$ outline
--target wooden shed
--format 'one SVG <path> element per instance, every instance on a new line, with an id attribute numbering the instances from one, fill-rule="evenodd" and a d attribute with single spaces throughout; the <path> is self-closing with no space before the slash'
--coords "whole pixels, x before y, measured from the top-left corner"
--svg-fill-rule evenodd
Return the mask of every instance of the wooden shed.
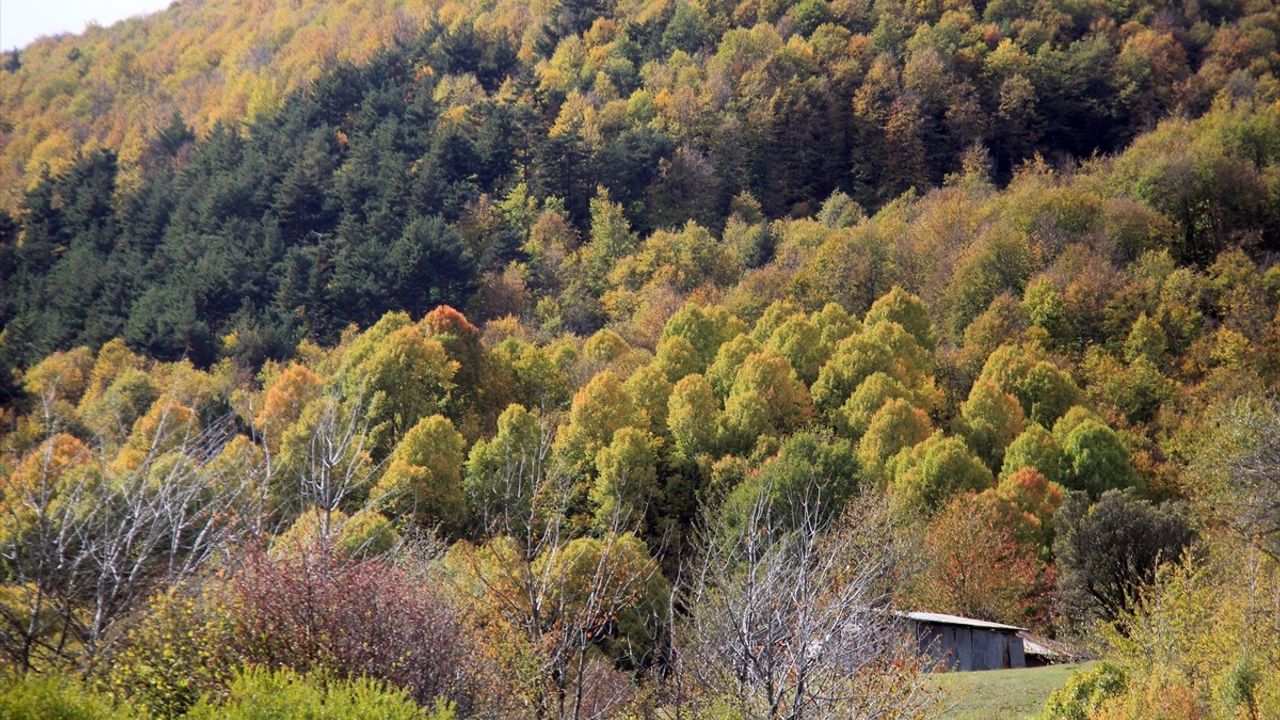
<path id="1" fill-rule="evenodd" d="M 920 651 L 936 660 L 940 669 L 964 671 L 1027 667 L 1023 638 L 1019 634 L 1023 628 L 947 614 L 922 612 L 910 612 L 903 615 Z"/>

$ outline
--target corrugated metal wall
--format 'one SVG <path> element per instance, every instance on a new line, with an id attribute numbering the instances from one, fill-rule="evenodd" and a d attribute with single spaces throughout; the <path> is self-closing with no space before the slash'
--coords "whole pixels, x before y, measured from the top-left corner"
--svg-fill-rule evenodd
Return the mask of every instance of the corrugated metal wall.
<path id="1" fill-rule="evenodd" d="M 1026 664 L 1022 641 L 1015 633 L 957 625 L 928 623 L 912 621 L 919 647 L 937 661 L 953 670 L 965 671 L 1014 668 L 1025 668 Z"/>

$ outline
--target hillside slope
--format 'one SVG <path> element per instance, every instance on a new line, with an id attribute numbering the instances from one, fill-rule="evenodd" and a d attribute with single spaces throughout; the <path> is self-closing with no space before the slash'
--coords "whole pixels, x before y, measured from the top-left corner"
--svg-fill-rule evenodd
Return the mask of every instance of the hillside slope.
<path id="1" fill-rule="evenodd" d="M 396 27 L 397 46 L 376 52 L 378 32 L 357 34 L 367 44 L 339 50 L 321 40 L 364 27 L 363 20 L 336 21 L 342 7 L 268 6 L 246 14 L 216 3 L 177 6 L 159 15 L 75 38 L 40 43 L 5 81 L 30 91 L 61 76 L 38 60 L 75 65 L 89 74 L 64 86 L 70 93 L 105 87 L 93 123 L 114 121 L 138 141 L 117 154 L 69 137 L 64 172 L 39 175 L 10 223 L 0 216 L 7 356 L 26 365 L 49 351 L 121 337 L 159 357 L 213 362 L 234 330 L 247 360 L 284 356 L 303 337 L 332 342 L 349 321 L 367 325 L 389 309 L 424 312 L 437 302 L 466 306 L 476 288 L 511 285 L 506 266 L 540 254 L 567 255 L 593 234 L 597 210 L 614 201 L 640 236 L 694 221 L 715 237 L 731 215 L 805 216 L 839 191 L 853 215 L 979 169 L 999 186 L 1023 160 L 1042 154 L 1063 167 L 1094 153 L 1116 150 L 1167 113 L 1199 114 L 1212 104 L 1266 107 L 1275 91 L 1275 14 L 1262 5 L 1205 6 L 1187 16 L 1153 6 L 1084 5 L 1067 14 L 1005 5 L 947 8 L 815 3 L 762 7 L 654 2 L 643 6 L 564 3 L 524 13 L 516 4 L 446 6 L 425 29 L 401 10 L 366 11 L 368 22 Z M 1271 241 L 1265 173 L 1273 152 L 1264 143 L 1241 171 L 1251 189 L 1221 200 L 1223 210 L 1199 225 L 1191 202 L 1137 184 L 1129 188 L 1183 228 L 1182 259 L 1203 264 L 1253 226 Z M 228 110 L 250 95 L 168 68 L 158 58 L 217 46 L 223 33 L 241 53 L 276 25 L 274 54 L 260 51 L 254 72 L 309 85 L 264 105 Z M 567 288 L 544 273 L 519 279 L 536 290 L 571 291 L 557 315 L 568 329 L 591 332 L 609 319 L 598 287 Z M 164 82 L 131 84 L 119 76 L 87 81 L 153 47 Z M 196 124 L 137 98 L 193 83 Z M 48 140 L 24 124 L 25 103 L 17 100 L 5 152 Z M 619 229 L 586 281 L 597 285 L 634 239 Z M 759 235 L 740 260 L 751 268 L 769 260 L 773 241 Z M 245 59 L 231 54 L 206 76 L 228 80 Z M 50 113 L 88 112 L 82 103 L 49 97 Z M 211 118 L 244 110 L 245 123 L 207 125 Z M 558 209 L 561 224 L 535 224 L 538 214 Z M 1195 172 L 1217 179 L 1231 170 L 1210 165 Z M 345 53 L 367 62 L 328 66 Z M 99 57 L 76 43 L 100 41 Z M 160 114 L 146 120 L 110 110 Z M 111 50 L 126 39 L 140 50 Z M 1181 150 L 1160 148 L 1171 164 Z"/>
<path id="2" fill-rule="evenodd" d="M 57 172 L 67 167 L 77 152 L 99 146 L 117 150 L 129 167 L 140 161 L 147 141 L 177 113 L 203 133 L 219 120 L 235 122 L 277 109 L 285 94 L 316 79 L 325 69 L 340 61 L 362 62 L 396 39 L 413 39 L 433 13 L 432 4 L 399 0 L 335 2 L 180 0 L 161 12 L 84 32 L 42 39 L 5 57 L 0 76 L 0 104 L 4 109 L 0 138 L 0 202 L 10 206 L 46 168 Z"/>
<path id="3" fill-rule="evenodd" d="M 1275 74 L 1280 18 L 1273 2 L 653 1 L 475 1 L 419 11 L 360 5 L 353 16 L 389 24 L 348 57 L 319 39 L 366 28 L 325 25 L 343 6 L 193 4 L 91 35 L 103 52 L 86 62 L 73 37 L 47 42 L 9 64 L 6 87 L 61 89 L 101 104 L 65 103 L 86 136 L 67 139 L 58 169 L 5 180 L 16 205 L 0 213 L 0 671 L 0 716 L 18 706 L 93 705 L 87 716 L 251 717 L 255 708 L 347 707 L 335 717 L 583 718 L 929 717 L 942 711 L 926 662 L 886 609 L 925 609 L 1012 624 L 1098 651 L 1101 660 L 1049 694 L 1045 718 L 1280 717 L 1280 637 L 1273 612 L 1280 585 L 1280 105 Z M 147 72 L 80 84 L 118 59 L 117 39 L 199 53 L 219 20 L 249 54 L 188 77 L 190 112 L 149 106 Z M 953 679 L 1036 685 L 1016 710 L 1030 713 L 1060 671 Z M 33 104 L 3 139 L 42 142 Z M 237 95 L 232 66 L 275 80 Z M 93 139 L 97 122 L 119 122 L 121 147 Z M 273 17 L 300 27 L 256 49 Z"/>
<path id="4" fill-rule="evenodd" d="M 1267 98 L 1275 93 L 1277 13 L 1269 0 L 1174 5 L 1083 1 L 1050 7 L 1012 3 L 902 3 L 897 0 L 778 3 L 667 0 L 455 3 L 391 0 L 342 2 L 183 0 L 152 16 L 37 42 L 8 56 L 1 66 L 0 205 L 12 207 L 45 170 L 60 171 L 83 149 L 99 146 L 117 150 L 132 179 L 149 141 L 177 112 L 202 135 L 217 122 L 251 120 L 278 108 L 286 95 L 342 61 L 363 63 L 384 46 L 412 40 L 427 27 L 473 26 L 483 40 L 505 42 L 520 52 L 523 74 L 534 69 L 553 106 L 580 92 L 571 106 L 579 114 L 619 97 L 650 103 L 676 136 L 706 152 L 716 114 L 733 107 L 793 119 L 772 132 L 815 121 L 881 127 L 904 150 L 922 141 L 923 167 L 909 165 L 882 177 L 876 151 L 815 136 L 838 163 L 824 172 L 844 173 L 849 150 L 870 153 L 854 159 L 854 180 L 875 188 L 881 198 L 952 168 L 957 149 L 982 140 L 1008 163 L 1037 150 L 1086 154 L 1094 149 L 1112 150 L 1169 112 L 1200 113 L 1222 88 L 1256 80 Z M 740 58 L 725 66 L 698 69 L 707 54 Z M 778 76 L 814 79 L 778 94 Z M 777 200 L 785 208 L 807 199 L 798 192 Z M 600 17 L 608 22 L 586 35 Z M 758 62 L 775 55 L 771 68 Z M 938 135 L 957 136 L 939 145 Z"/>

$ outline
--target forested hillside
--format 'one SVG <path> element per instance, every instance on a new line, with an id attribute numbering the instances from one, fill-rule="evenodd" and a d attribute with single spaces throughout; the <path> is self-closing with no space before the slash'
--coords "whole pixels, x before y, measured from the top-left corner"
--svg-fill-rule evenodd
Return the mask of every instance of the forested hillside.
<path id="1" fill-rule="evenodd" d="M 0 185 L 4 207 L 12 207 L 45 171 L 62 172 L 83 150 L 102 147 L 118 152 L 129 171 L 126 176 L 136 180 L 150 145 L 176 112 L 203 133 L 220 120 L 235 124 L 275 111 L 288 93 L 308 84 L 336 62 L 363 62 L 396 39 L 412 40 L 433 11 L 431 5 L 400 2 L 229 2 L 190 0 L 173 2 L 168 10 L 104 28 L 95 26 L 84 33 L 44 39 L 6 54 L 0 74 L 0 102 L 6 110 L 0 125 Z"/>
<path id="2" fill-rule="evenodd" d="M 555 201 L 576 237 L 556 240 L 571 249 L 589 232 L 591 199 L 604 189 L 641 236 L 692 221 L 718 235 L 738 199 L 753 198 L 766 218 L 810 216 L 836 190 L 872 211 L 911 188 L 923 191 L 962 171 L 966 152 L 1002 183 L 1019 163 L 1038 154 L 1055 164 L 1115 150 L 1168 114 L 1200 115 L 1214 100 L 1268 103 L 1275 96 L 1276 16 L 1269 5 L 1178 14 L 1171 9 L 1087 6 L 1050 13 L 1001 5 L 948 8 L 814 4 L 785 7 L 666 5 L 613 8 L 568 4 L 532 17 L 509 8 L 440 11 L 419 36 L 358 66 L 341 65 L 265 112 L 252 111 L 240 122 L 211 123 L 206 109 L 170 104 L 148 121 L 121 121 L 147 138 L 122 157 L 80 137 L 60 155 L 66 168 L 51 175 L 37 167 L 16 211 L 21 223 L 0 222 L 6 241 L 3 321 L 14 326 L 6 349 L 25 365 L 51 351 L 120 337 L 160 358 L 210 363 L 224 351 L 221 338 L 235 331 L 250 364 L 285 355 L 304 336 L 331 342 L 349 321 L 366 326 L 390 308 L 421 314 L 438 302 L 464 306 L 480 285 L 491 285 L 522 252 L 538 213 Z M 224 15 L 263 33 L 268 25 L 232 5 L 178 6 L 154 18 L 59 41 L 96 73 L 131 56 L 123 50 L 96 64 L 76 44 L 134 34 L 169 42 Z M 573 301 L 563 310 L 567 329 L 596 330 L 607 318 L 593 303 Z M 311 76 L 329 64 L 324 42 L 298 42 L 318 57 L 267 64 L 275 74 L 300 66 Z M 30 58 L 5 76 L 26 86 L 57 76 Z M 118 92 L 121 108 L 145 108 L 121 81 L 107 79 L 104 99 Z M 15 150 L 41 133 L 15 124 L 5 148 Z M 296 7 L 263 16 L 295 24 L 310 16 Z M 1185 246 L 1182 255 L 1203 265 L 1217 248 Z M 771 251 L 761 246 L 744 262 L 758 267 Z M 62 113 L 78 104 L 59 97 L 49 102 Z M 28 105 L 6 101 L 14 123 Z M 334 25 L 325 13 L 307 27 Z M 170 83 L 184 71 L 156 75 Z"/>
<path id="3" fill-rule="evenodd" d="M 911 718 L 937 715 L 919 648 L 904 644 L 894 611 L 923 609 L 1018 625 L 1105 659 L 1050 699 L 1045 718 L 1268 718 L 1280 712 L 1280 90 L 1275 77 L 1280 14 L 1272 3 L 915 3 L 803 0 L 797 3 L 498 3 L 430 6 L 183 3 L 148 18 L 20 50 L 3 70 L 5 190 L 15 201 L 0 219 L 0 663 L 17 678 L 0 686 L 0 716 L 34 717 L 57 704 L 72 717 L 271 717 L 328 707 L 326 717 Z"/>
<path id="4" fill-rule="evenodd" d="M 46 170 L 61 172 L 87 147 L 118 151 L 130 182 L 136 182 L 154 141 L 177 111 L 202 135 L 220 121 L 238 127 L 277 112 L 291 92 L 306 87 L 338 62 L 364 63 L 389 44 L 414 43 L 425 26 L 440 42 L 448 61 L 434 56 L 428 78 L 414 78 L 429 94 L 442 80 L 461 80 L 446 107 L 472 106 L 480 97 L 465 76 L 471 73 L 489 99 L 535 108 L 542 120 L 530 130 L 575 129 L 589 145 L 624 128 L 651 128 L 675 147 L 645 149 L 671 159 L 675 148 L 697 151 L 674 167 L 695 174 L 704 154 L 731 191 L 749 180 L 769 209 L 787 210 L 825 196 L 834 185 L 857 184 L 869 195 L 887 199 L 914 182 L 938 181 L 968 144 L 981 139 L 1005 167 L 1039 149 L 1047 155 L 1115 149 L 1168 112 L 1200 114 L 1223 88 L 1238 93 L 1257 82 L 1274 94 L 1277 22 L 1272 4 L 1259 0 L 1193 3 L 1073 1 L 1068 3 L 875 1 L 727 2 L 567 0 L 556 2 L 342 2 L 183 0 L 150 17 L 39 42 L 7 55 L 0 69 L 0 102 L 5 106 L 0 174 L 4 205 L 13 206 Z M 516 84 L 505 93 L 495 92 L 507 76 Z M 905 163 L 882 163 L 903 150 Z"/>

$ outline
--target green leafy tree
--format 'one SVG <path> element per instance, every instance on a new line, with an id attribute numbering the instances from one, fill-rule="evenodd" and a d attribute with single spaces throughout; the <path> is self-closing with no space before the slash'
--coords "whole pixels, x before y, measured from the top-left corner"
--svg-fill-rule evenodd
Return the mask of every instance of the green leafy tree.
<path id="1" fill-rule="evenodd" d="M 960 438 L 945 436 L 938 430 L 926 439 L 900 453 L 889 462 L 887 470 L 890 477 L 890 498 L 899 511 L 932 513 L 946 504 L 953 497 L 965 491 L 979 492 L 993 485 L 995 481 L 990 471 L 968 448 Z"/>
<path id="2" fill-rule="evenodd" d="M 776 454 L 766 459 L 757 472 L 751 474 L 730 492 L 719 515 L 726 529 L 731 532 L 747 527 L 752 513 L 764 513 L 787 529 L 797 529 L 802 522 L 814 520 L 814 513 L 823 520 L 838 516 L 847 502 L 856 495 L 867 479 L 852 442 L 822 432 L 802 431 L 786 439 Z M 763 502 L 763 509 L 756 506 Z"/>
<path id="3" fill-rule="evenodd" d="M 89 373 L 86 387 L 79 404 L 82 409 L 95 401 L 110 385 L 116 381 L 121 373 L 129 369 L 145 370 L 147 364 L 144 358 L 131 351 L 122 339 L 115 338 L 103 344 L 99 349 L 92 368 Z"/>
<path id="4" fill-rule="evenodd" d="M 583 343 L 582 354 L 584 360 L 601 368 L 622 359 L 631 352 L 632 348 L 617 332 L 606 328 L 596 332 Z"/>
<path id="5" fill-rule="evenodd" d="M 862 382 L 875 372 L 883 372 L 897 380 L 906 387 L 914 389 L 926 384 L 926 378 L 932 375 L 933 359 L 929 352 L 921 346 L 917 340 L 900 325 L 891 321 L 882 321 L 865 327 L 862 332 L 845 339 L 836 348 L 828 362 L 823 366 L 812 388 L 815 405 L 825 413 L 831 413 L 839 409 Z"/>
<path id="6" fill-rule="evenodd" d="M 1061 294 L 1051 281 L 1045 276 L 1040 276 L 1028 283 L 1024 292 L 1023 301 L 1023 308 L 1031 325 L 1042 330 L 1051 338 L 1063 345 L 1072 340 L 1073 329 L 1067 308 Z"/>
<path id="7" fill-rule="evenodd" d="M 867 467 L 879 469 L 897 453 L 929 438 L 932 432 L 932 426 L 927 414 L 904 399 L 890 399 L 872 417 L 865 432 L 858 444 L 858 457 Z"/>
<path id="8" fill-rule="evenodd" d="M 1097 497 L 1107 490 L 1128 488 L 1136 485 L 1138 478 L 1130 462 L 1130 456 L 1117 433 L 1099 419 L 1074 410 L 1055 424 L 1054 435 L 1062 447 L 1065 467 L 1064 485 L 1071 489 L 1084 491 L 1093 497 Z"/>
<path id="9" fill-rule="evenodd" d="M 875 414 L 889 401 L 895 399 L 911 400 L 911 394 L 900 382 L 883 372 L 877 371 L 866 378 L 857 388 L 841 408 L 838 419 L 843 421 L 843 426 L 837 425 L 848 432 L 849 436 L 856 439 L 862 437 Z"/>
<path id="10" fill-rule="evenodd" d="M 512 375 L 515 397 L 529 407 L 546 411 L 567 407 L 573 393 L 573 385 L 570 378 L 571 363 L 565 358 L 556 356 L 554 347 L 544 347 L 514 339 L 508 339 L 499 344 L 491 356 Z"/>
<path id="11" fill-rule="evenodd" d="M 725 403 L 724 421 L 727 435 L 736 447 L 748 447 L 761 435 L 782 435 L 797 428 L 812 417 L 812 406 L 808 391 L 785 358 L 767 350 L 747 356 L 737 374 L 732 389 Z"/>
<path id="12" fill-rule="evenodd" d="M 787 359 L 806 386 L 812 384 L 816 378 L 819 370 L 829 356 L 831 348 L 825 344 L 817 327 L 804 314 L 799 314 L 787 320 L 776 329 L 765 345 Z"/>
<path id="13" fill-rule="evenodd" d="M 684 377 L 676 384 L 671 394 L 667 411 L 667 421 L 675 452 L 687 458 L 693 458 L 701 454 L 713 452 L 717 445 L 719 407 L 710 383 L 702 375 L 692 375 Z"/>
<path id="14" fill-rule="evenodd" d="M 936 347 L 937 339 L 927 308 L 920 298 L 904 290 L 901 286 L 895 285 L 890 291 L 876 300 L 871 306 L 863 320 L 864 325 L 869 327 L 883 321 L 895 322 L 913 336 L 921 348 L 931 351 Z"/>
<path id="15" fill-rule="evenodd" d="M 142 617 L 129 627 L 110 656 L 110 665 L 101 683 L 115 694 L 129 698 L 135 706 L 157 717 L 180 717 L 205 694 L 221 691 L 232 674 L 236 660 L 229 635 L 233 630 L 230 617 L 218 607 L 217 599 L 210 594 L 194 593 L 187 589 L 171 589 L 151 598 Z"/>
<path id="16" fill-rule="evenodd" d="M 722 399 L 727 398 L 732 388 L 739 369 L 748 356 L 760 351 L 762 347 L 761 343 L 746 333 L 741 333 L 721 345 L 718 350 L 714 359 L 705 374 L 717 396 Z"/>
<path id="17" fill-rule="evenodd" d="M 621 527 L 644 528 L 646 514 L 654 512 L 661 499 L 657 476 L 658 441 L 645 431 L 634 428 L 621 428 L 614 436 L 610 445 L 602 449 L 596 457 L 597 477 L 589 497 L 594 505 L 597 524 L 600 528 Z"/>
<path id="18" fill-rule="evenodd" d="M 1158 365 L 1164 362 L 1168 344 L 1166 335 L 1159 323 L 1143 312 L 1134 322 L 1124 344 L 1124 356 L 1127 361 L 1133 362 L 1140 358 L 1144 358 L 1150 362 Z"/>
<path id="19" fill-rule="evenodd" d="M 799 313 L 803 312 L 803 308 L 792 298 L 784 298 L 770 303 L 761 313 L 751 331 L 751 336 L 757 341 L 763 343 L 767 341 L 779 327 L 788 319 Z"/>
<path id="20" fill-rule="evenodd" d="M 442 527 L 447 533 L 459 530 L 466 507 L 461 475 L 464 458 L 465 441 L 448 419 L 439 414 L 422 419 L 407 432 L 392 452 L 385 472 L 371 492 L 374 502 L 396 515 L 410 514 L 421 524 Z"/>
<path id="21" fill-rule="evenodd" d="M 662 338 L 656 349 L 655 361 L 665 374 L 668 381 L 673 383 L 688 375 L 701 373 L 706 367 L 697 349 L 687 338 L 677 335 Z"/>
<path id="22" fill-rule="evenodd" d="M 979 378 L 988 381 L 1018 399 L 1028 420 L 1049 426 L 1079 402 L 1082 393 L 1071 377 L 1050 360 L 1044 351 L 1034 346 L 1003 345 L 988 356 Z"/>
<path id="23" fill-rule="evenodd" d="M 143 371 L 132 367 L 125 367 L 102 392 L 97 394 L 88 403 L 82 402 L 79 412 L 87 428 L 100 437 L 116 442 L 122 441 L 127 435 L 129 430 L 141 415 L 146 412 L 158 397 L 158 391 L 151 377 Z"/>
<path id="24" fill-rule="evenodd" d="M 588 280 L 601 281 L 616 262 L 636 249 L 639 242 L 626 218 L 621 205 L 611 200 L 609 191 L 600 187 L 590 204 L 591 214 L 590 236 L 582 251 L 583 270 L 590 275 Z"/>
<path id="25" fill-rule="evenodd" d="M 1085 393 L 1101 408 L 1112 408 L 1132 423 L 1147 423 L 1155 420 L 1161 409 L 1174 400 L 1177 388 L 1176 383 L 1164 375 L 1156 364 L 1145 355 L 1139 355 L 1126 365 L 1120 363 L 1114 357 L 1098 348 L 1091 348 L 1086 354 L 1083 368 L 1090 380 Z"/>
<path id="26" fill-rule="evenodd" d="M 833 350 L 839 342 L 861 330 L 861 324 L 840 305 L 830 301 L 820 310 L 813 313 L 810 319 L 819 331 L 823 343 Z"/>
<path id="27" fill-rule="evenodd" d="M 662 340 L 674 337 L 681 337 L 688 341 L 696 352 L 700 364 L 697 372 L 701 372 L 714 361 L 718 350 L 725 341 L 746 330 L 745 325 L 722 308 L 706 307 L 691 302 L 684 305 L 668 320 L 662 331 Z"/>
<path id="28" fill-rule="evenodd" d="M 668 53 L 679 50 L 692 54 L 697 52 L 711 39 L 710 28 L 710 19 L 706 9 L 700 3 L 690 2 L 680 2 L 676 6 L 662 34 L 661 42 L 663 47 Z"/>
<path id="29" fill-rule="evenodd" d="M 473 445 L 467 460 L 463 486 L 471 517 L 484 528 L 500 519 L 526 519 L 531 517 L 535 506 L 534 490 L 543 482 L 549 469 L 549 429 L 542 418 L 520 405 L 514 404 L 507 407 L 498 418 L 496 434 L 492 438 L 478 441 Z M 527 527 L 515 527 L 512 531 L 528 531 Z"/>
<path id="30" fill-rule="evenodd" d="M 447 409 L 458 365 L 449 359 L 442 344 L 437 340 L 427 336 L 418 326 L 408 325 L 387 334 L 352 368 L 344 382 L 349 397 L 364 399 L 366 414 L 378 453 L 385 454 L 422 418 Z"/>
<path id="31" fill-rule="evenodd" d="M 989 381 L 979 381 L 973 386 L 967 399 L 961 406 L 961 422 L 967 443 L 990 468 L 999 468 L 1002 463 L 1006 447 L 1023 432 L 1026 425 L 1021 406 L 1014 396 L 1001 390 Z"/>
<path id="32" fill-rule="evenodd" d="M 988 307 L 993 300 L 1004 292 L 1011 292 L 1020 295 L 1031 274 L 1035 257 L 1030 241 L 1023 235 L 1005 228 L 1000 228 L 985 234 L 967 247 L 951 275 L 947 295 L 947 304 L 950 308 L 951 326 L 956 333 L 961 332 Z"/>
<path id="33" fill-rule="evenodd" d="M 546 608 L 555 608 L 545 620 L 552 629 L 558 623 L 572 642 L 597 642 L 607 654 L 640 662 L 654 651 L 654 639 L 659 631 L 656 625 L 665 612 L 671 589 L 642 539 L 629 532 L 619 533 L 609 532 L 600 537 L 584 537 L 573 539 L 553 553 L 548 553 L 535 560 L 533 570 L 556 580 L 547 589 Z M 612 637 L 602 636 L 605 625 L 613 625 Z"/>
<path id="34" fill-rule="evenodd" d="M 628 377 L 623 386 L 630 393 L 639 408 L 643 410 L 650 420 L 649 430 L 656 438 L 666 435 L 668 422 L 667 418 L 669 399 L 673 391 L 673 385 L 661 367 L 655 362 L 640 367 Z"/>
<path id="35" fill-rule="evenodd" d="M 1176 562 L 1195 536 L 1184 506 L 1171 502 L 1155 505 L 1130 491 L 1108 490 L 1092 505 L 1084 494 L 1073 494 L 1057 514 L 1054 553 L 1059 567 L 1058 590 L 1074 617 L 1099 617 L 1106 620 L 1114 619 L 1131 606 L 1142 586 L 1155 580 L 1158 564 Z"/>
<path id="36" fill-rule="evenodd" d="M 615 432 L 624 427 L 646 429 L 650 422 L 617 375 L 608 369 L 595 376 L 574 396 L 567 420 L 558 430 L 553 448 L 568 471 L 581 477 L 591 472 L 598 453 L 611 442 Z"/>
<path id="37" fill-rule="evenodd" d="M 1067 461 L 1058 442 L 1050 432 L 1037 423 L 1031 423 L 1026 430 L 1011 442 L 1005 452 L 1001 472 L 1001 477 L 1007 477 L 1024 468 L 1034 468 L 1052 482 L 1062 484 L 1068 477 Z"/>

